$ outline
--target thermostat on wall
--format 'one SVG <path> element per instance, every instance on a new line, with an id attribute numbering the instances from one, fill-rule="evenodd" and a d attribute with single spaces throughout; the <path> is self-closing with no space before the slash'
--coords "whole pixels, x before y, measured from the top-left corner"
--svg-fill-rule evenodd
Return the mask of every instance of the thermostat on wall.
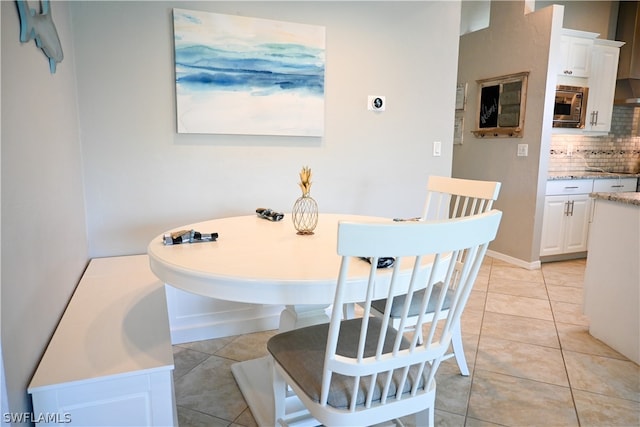
<path id="1" fill-rule="evenodd" d="M 372 95 L 368 96 L 368 110 L 373 111 L 384 111 L 386 106 L 386 103 L 385 96 L 370 96 Z"/>

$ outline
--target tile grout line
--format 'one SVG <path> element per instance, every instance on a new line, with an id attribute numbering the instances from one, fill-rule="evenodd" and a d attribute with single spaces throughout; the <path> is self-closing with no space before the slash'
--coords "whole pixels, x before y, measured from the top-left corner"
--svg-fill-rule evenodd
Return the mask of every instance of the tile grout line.
<path id="1" fill-rule="evenodd" d="M 484 322 L 486 312 L 489 289 L 491 282 L 491 277 L 493 269 L 493 265 L 494 259 L 490 257 L 491 263 L 489 267 L 489 270 L 487 282 L 487 286 L 484 298 L 482 313 L 476 346 L 476 350 L 474 355 L 473 364 L 473 368 L 470 372 L 470 381 L 469 390 L 467 398 L 464 419 L 464 425 L 466 425 L 469 418 L 469 410 L 472 392 L 477 366 L 478 355 L 480 348 L 480 343 L 482 334 L 482 330 Z"/>
<path id="2" fill-rule="evenodd" d="M 573 388 L 569 374 L 566 360 L 562 342 L 558 328 L 557 323 L 556 316 L 551 299 L 543 266 L 542 265 L 540 269 L 547 296 L 555 330 L 557 339 L 566 377 L 575 415 L 579 426 L 581 426 L 580 417 L 577 407 Z"/>

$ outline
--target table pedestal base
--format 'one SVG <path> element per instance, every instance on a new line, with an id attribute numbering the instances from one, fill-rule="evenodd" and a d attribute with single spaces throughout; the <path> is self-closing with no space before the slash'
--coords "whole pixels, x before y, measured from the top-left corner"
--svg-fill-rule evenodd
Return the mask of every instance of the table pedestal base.
<path id="1" fill-rule="evenodd" d="M 231 368 L 232 372 L 241 391 L 258 425 L 261 426 L 275 425 L 273 389 L 271 380 L 272 364 L 270 355 L 261 358 L 246 361 L 233 364 Z"/>
<path id="2" fill-rule="evenodd" d="M 258 426 L 263 427 L 270 427 L 278 425 L 275 419 L 272 374 L 273 367 L 271 355 L 260 358 L 241 362 L 231 365 L 232 372 Z M 318 421 L 312 418 L 300 400 L 294 394 L 286 399 L 286 414 L 299 413 L 300 417 L 300 422 L 295 423 L 296 426 L 317 426 L 321 424 Z"/>
<path id="3" fill-rule="evenodd" d="M 285 309 L 281 312 L 279 326 L 279 331 L 282 332 L 323 323 L 328 323 L 330 320 L 326 312 L 328 305 L 287 305 Z"/>
<path id="4" fill-rule="evenodd" d="M 231 368 L 235 379 L 258 425 L 268 427 L 277 425 L 275 418 L 273 388 L 273 363 L 270 355 L 261 358 L 235 363 Z M 308 326 L 329 322 L 329 318 L 326 312 L 327 305 L 288 305 L 282 312 L 280 318 L 279 331 L 283 332 Z M 295 426 L 316 426 L 321 424 L 311 417 L 294 393 L 286 401 L 286 414 L 299 413 L 301 422 L 296 422 Z"/>

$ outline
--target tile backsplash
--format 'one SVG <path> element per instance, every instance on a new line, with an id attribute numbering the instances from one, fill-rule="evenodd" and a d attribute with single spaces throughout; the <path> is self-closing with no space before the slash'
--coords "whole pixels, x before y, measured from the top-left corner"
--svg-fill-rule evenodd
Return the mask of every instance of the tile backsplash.
<path id="1" fill-rule="evenodd" d="M 590 169 L 614 172 L 640 173 L 640 107 L 614 106 L 611 130 L 609 134 L 605 136 L 563 135 L 552 135 L 550 153 L 549 172 L 582 171 Z"/>

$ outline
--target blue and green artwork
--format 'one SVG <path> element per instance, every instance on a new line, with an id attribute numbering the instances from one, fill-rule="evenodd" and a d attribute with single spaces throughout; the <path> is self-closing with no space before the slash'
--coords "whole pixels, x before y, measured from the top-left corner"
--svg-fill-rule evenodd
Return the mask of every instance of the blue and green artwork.
<path id="1" fill-rule="evenodd" d="M 230 15 L 174 9 L 175 71 L 178 133 L 315 136 L 323 136 L 324 122 L 325 27 Z"/>

